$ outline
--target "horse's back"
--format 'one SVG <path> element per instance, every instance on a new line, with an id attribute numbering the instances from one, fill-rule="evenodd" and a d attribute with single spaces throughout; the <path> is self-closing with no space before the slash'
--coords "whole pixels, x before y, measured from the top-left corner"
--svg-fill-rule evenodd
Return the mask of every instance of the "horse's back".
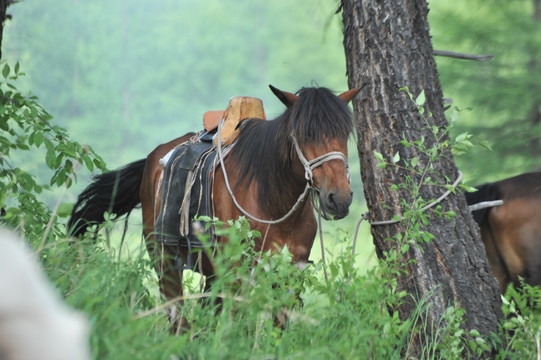
<path id="1" fill-rule="evenodd" d="M 504 201 L 507 199 L 530 198 L 541 198 L 541 172 L 532 172 L 523 174 L 510 178 L 499 181 L 495 183 L 500 190 Z"/>

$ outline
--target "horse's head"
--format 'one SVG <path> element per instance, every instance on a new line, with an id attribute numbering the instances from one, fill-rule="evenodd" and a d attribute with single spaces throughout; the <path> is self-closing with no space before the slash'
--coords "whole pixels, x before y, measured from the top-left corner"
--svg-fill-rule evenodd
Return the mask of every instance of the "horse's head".
<path id="1" fill-rule="evenodd" d="M 292 146 L 292 152 L 297 156 L 302 167 L 298 167 L 304 174 L 306 180 L 315 188 L 319 195 L 322 215 L 325 219 L 341 219 L 347 215 L 352 201 L 352 191 L 350 185 L 350 175 L 347 157 L 347 141 L 353 129 L 352 116 L 347 104 L 360 88 L 350 90 L 337 96 L 325 88 L 302 88 L 298 95 L 279 90 L 271 86 L 271 90 L 288 107 L 289 119 L 286 123 Z"/>

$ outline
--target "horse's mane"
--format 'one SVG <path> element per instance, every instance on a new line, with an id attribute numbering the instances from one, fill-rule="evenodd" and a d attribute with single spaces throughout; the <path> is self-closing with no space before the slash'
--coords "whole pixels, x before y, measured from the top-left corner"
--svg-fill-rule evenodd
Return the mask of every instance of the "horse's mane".
<path id="1" fill-rule="evenodd" d="M 299 98 L 295 104 L 274 120 L 249 119 L 244 121 L 241 126 L 241 130 L 234 148 L 230 155 L 231 160 L 238 168 L 236 188 L 245 180 L 247 185 L 254 180 L 258 185 L 258 205 L 274 218 L 282 216 L 284 210 L 291 206 L 291 199 L 295 199 L 299 195 L 294 193 L 292 181 L 292 154 L 294 153 L 291 135 L 295 136 L 301 148 L 306 144 L 316 143 L 335 138 L 341 141 L 347 141 L 352 132 L 353 128 L 351 113 L 346 103 L 335 95 L 328 88 L 303 88 L 298 93 Z"/>

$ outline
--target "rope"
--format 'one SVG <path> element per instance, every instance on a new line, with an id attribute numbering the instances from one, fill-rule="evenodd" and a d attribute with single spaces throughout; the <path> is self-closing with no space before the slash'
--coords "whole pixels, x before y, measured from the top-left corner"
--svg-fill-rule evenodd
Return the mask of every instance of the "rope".
<path id="1" fill-rule="evenodd" d="M 499 206 L 503 205 L 503 200 L 496 200 L 494 201 L 487 201 L 474 204 L 469 206 L 469 209 L 471 212 L 486 208 L 492 207 Z"/>
<path id="2" fill-rule="evenodd" d="M 421 211 L 424 211 L 432 207 L 440 202 L 444 199 L 457 187 L 460 182 L 462 178 L 462 172 L 458 171 L 458 177 L 452 185 L 452 189 L 448 190 L 437 199 L 431 202 L 422 208 L 421 207 Z M 363 220 L 368 220 L 369 213 L 367 212 L 362 215 L 357 224 L 355 231 L 353 244 L 352 255 L 356 254 L 355 253 L 357 239 L 359 228 Z M 395 224 L 405 220 L 404 216 L 399 218 L 400 219 L 394 220 L 379 221 L 369 222 L 371 226 L 375 226 Z"/>
<path id="3" fill-rule="evenodd" d="M 275 220 L 267 220 L 261 219 L 251 214 L 242 207 L 238 202 L 231 188 L 225 166 L 224 162 L 220 136 L 223 123 L 223 119 L 219 124 L 217 133 L 218 139 L 217 143 L 218 155 L 223 174 L 226 187 L 235 205 L 244 215 L 253 220 L 265 224 L 277 224 L 287 219 L 295 211 L 296 211 L 305 198 L 308 193 L 311 189 L 310 183 L 307 183 L 305 188 L 291 209 L 283 216 L 279 219 Z"/>
<path id="4" fill-rule="evenodd" d="M 328 284 L 328 276 L 326 262 L 325 252 L 323 236 L 322 231 L 322 220 L 321 207 L 317 207 L 318 211 L 318 229 L 320 240 L 321 254 L 323 265 L 323 270 L 325 279 Z M 314 201 L 313 206 L 315 206 L 315 202 Z"/>

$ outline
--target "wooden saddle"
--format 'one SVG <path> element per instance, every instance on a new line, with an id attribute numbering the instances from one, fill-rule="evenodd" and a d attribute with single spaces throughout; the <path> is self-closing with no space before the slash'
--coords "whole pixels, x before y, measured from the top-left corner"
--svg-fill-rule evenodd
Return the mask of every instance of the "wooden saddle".
<path id="1" fill-rule="evenodd" d="M 223 145 L 231 144 L 236 138 L 239 132 L 238 125 L 242 120 L 252 118 L 266 119 L 262 101 L 258 98 L 242 96 L 231 98 L 228 106 L 225 111 L 220 110 L 216 111 L 207 111 L 203 117 L 204 128 L 207 132 L 211 132 L 217 129 L 221 120 L 224 119 L 224 122 L 222 126 L 220 137 Z M 216 146 L 218 139 L 215 135 L 213 142 Z"/>

